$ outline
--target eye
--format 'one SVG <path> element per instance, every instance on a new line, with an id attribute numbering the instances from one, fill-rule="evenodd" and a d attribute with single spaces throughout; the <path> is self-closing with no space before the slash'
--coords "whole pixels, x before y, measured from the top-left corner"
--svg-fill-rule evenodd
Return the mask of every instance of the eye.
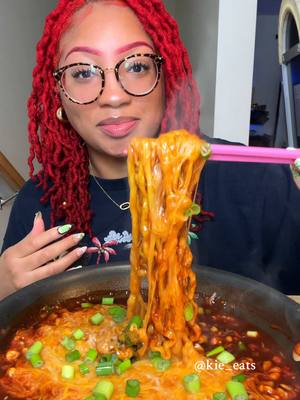
<path id="1" fill-rule="evenodd" d="M 126 72 L 139 73 L 141 73 L 149 71 L 150 67 L 150 66 L 148 63 L 139 61 L 129 62 L 131 61 L 126 61 L 125 64 L 125 68 Z"/>
<path id="2" fill-rule="evenodd" d="M 75 71 L 75 69 L 71 71 L 71 76 L 75 79 L 79 79 L 84 80 L 92 78 L 96 75 L 96 73 L 94 70 L 93 72 L 91 68 L 83 68 L 79 69 L 80 68 L 76 69 Z"/>

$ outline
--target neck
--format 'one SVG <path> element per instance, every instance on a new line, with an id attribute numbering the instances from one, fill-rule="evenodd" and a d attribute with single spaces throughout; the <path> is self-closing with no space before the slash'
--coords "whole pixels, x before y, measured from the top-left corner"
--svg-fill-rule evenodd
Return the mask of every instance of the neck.
<path id="1" fill-rule="evenodd" d="M 127 165 L 127 157 L 112 157 L 108 155 L 104 154 L 98 155 L 100 154 L 89 151 L 90 162 L 92 166 L 93 172 L 92 174 L 98 177 L 105 179 L 118 179 L 123 178 L 128 176 Z"/>

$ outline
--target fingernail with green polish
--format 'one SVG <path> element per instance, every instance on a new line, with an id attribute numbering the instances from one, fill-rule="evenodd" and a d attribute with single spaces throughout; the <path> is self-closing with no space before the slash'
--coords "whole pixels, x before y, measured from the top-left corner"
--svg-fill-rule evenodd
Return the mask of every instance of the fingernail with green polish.
<path id="1" fill-rule="evenodd" d="M 65 234 L 71 230 L 72 226 L 71 224 L 68 224 L 58 227 L 58 229 L 57 229 L 59 234 L 61 235 Z"/>
<path id="2" fill-rule="evenodd" d="M 75 240 L 75 241 L 79 241 L 82 240 L 85 235 L 84 233 L 76 233 L 78 234 L 74 234 L 73 236 Z"/>

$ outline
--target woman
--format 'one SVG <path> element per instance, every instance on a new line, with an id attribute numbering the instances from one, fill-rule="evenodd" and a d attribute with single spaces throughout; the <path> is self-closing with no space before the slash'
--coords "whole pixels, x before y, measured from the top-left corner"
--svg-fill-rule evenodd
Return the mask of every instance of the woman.
<path id="1" fill-rule="evenodd" d="M 92 1 L 78 0 L 60 0 L 55 10 L 48 16 L 43 36 L 37 47 L 37 64 L 33 73 L 33 90 L 28 105 L 30 121 L 29 134 L 31 145 L 29 162 L 31 178 L 21 191 L 14 205 L 5 238 L 0 264 L 0 298 L 35 281 L 61 272 L 73 265 L 92 264 L 96 262 L 128 260 L 131 241 L 126 158 L 126 151 L 131 138 L 135 136 L 153 137 L 168 130 L 184 128 L 192 132 L 199 132 L 199 98 L 186 51 L 180 40 L 176 23 L 165 10 L 161 0 Z M 287 198 L 296 203 L 300 197 L 287 170 L 270 166 L 228 165 L 209 163 L 202 178 L 200 190 L 204 206 L 214 212 L 214 221 L 207 223 L 197 241 L 193 240 L 192 247 L 197 261 L 251 276 L 287 292 L 294 291 L 294 286 L 279 279 L 270 279 L 268 274 L 277 269 L 283 253 L 273 255 L 270 244 L 279 231 L 268 209 L 260 210 L 261 204 L 269 205 L 269 197 L 265 196 L 263 182 L 269 182 L 268 193 L 272 191 L 270 207 L 290 224 L 290 214 L 286 207 Z M 245 205 L 251 196 L 256 199 L 255 212 Z M 33 164 L 35 157 L 42 167 L 35 178 Z M 288 228 L 281 223 L 279 237 L 285 235 Z M 295 215 L 295 229 L 300 227 L 299 215 Z M 203 213 L 200 223 L 213 214 Z M 297 250 L 291 259 L 300 258 Z M 71 232 L 75 232 L 67 237 L 61 237 Z M 191 232 L 191 239 L 198 235 Z M 252 263 L 257 270 L 251 270 Z"/>

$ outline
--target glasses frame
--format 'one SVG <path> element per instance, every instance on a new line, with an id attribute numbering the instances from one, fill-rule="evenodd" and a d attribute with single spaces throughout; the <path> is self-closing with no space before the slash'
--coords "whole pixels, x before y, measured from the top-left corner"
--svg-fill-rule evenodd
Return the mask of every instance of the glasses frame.
<path id="1" fill-rule="evenodd" d="M 100 97 L 104 90 L 105 86 L 105 71 L 114 70 L 116 78 L 123 90 L 128 94 L 135 97 L 141 97 L 145 96 L 149 94 L 154 90 L 158 83 L 160 79 L 161 75 L 161 67 L 164 61 L 163 57 L 155 54 L 149 53 L 138 53 L 126 57 L 121 60 L 116 64 L 114 68 L 101 68 L 100 66 L 88 63 L 73 63 L 62 67 L 54 71 L 53 75 L 59 84 L 60 87 L 64 94 L 71 102 L 82 105 L 87 105 L 92 103 L 96 101 Z M 68 94 L 63 85 L 61 80 L 64 73 L 68 68 L 77 66 L 90 66 L 94 68 L 99 71 L 102 79 L 102 85 L 99 93 L 96 98 L 91 101 L 87 102 L 80 102 L 74 99 Z M 126 61 L 137 57 L 149 57 L 155 62 L 157 70 L 157 74 L 156 81 L 152 88 L 149 91 L 142 94 L 133 94 L 124 88 L 120 80 L 119 75 L 119 69 L 122 63 Z"/>

